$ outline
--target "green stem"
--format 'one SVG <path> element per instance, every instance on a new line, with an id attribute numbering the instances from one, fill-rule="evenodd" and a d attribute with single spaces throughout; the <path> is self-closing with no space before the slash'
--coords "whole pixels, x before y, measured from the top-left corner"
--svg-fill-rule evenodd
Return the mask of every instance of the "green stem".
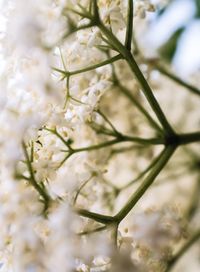
<path id="1" fill-rule="evenodd" d="M 114 220 L 112 216 L 109 216 L 96 213 L 88 211 L 89 210 L 80 209 L 75 210 L 77 213 L 83 217 L 86 217 L 94 220 L 100 223 L 107 224 L 112 223 Z"/>
<path id="2" fill-rule="evenodd" d="M 45 189 L 40 186 L 37 182 L 35 178 L 35 177 L 31 162 L 27 151 L 25 143 L 23 141 L 22 145 L 26 161 L 28 169 L 30 176 L 29 180 L 31 184 L 43 199 L 44 201 L 45 207 L 45 211 L 48 207 L 48 205 L 50 201 L 50 197 L 49 196 L 46 192 Z"/>
<path id="3" fill-rule="evenodd" d="M 162 153 L 160 153 L 146 168 L 146 169 L 139 174 L 136 178 L 132 180 L 127 184 L 119 189 L 122 190 L 123 190 L 127 188 L 137 181 L 141 179 L 148 171 L 149 173 L 149 170 L 153 168 L 158 161 L 159 161 L 161 156 L 162 156 Z"/>
<path id="4" fill-rule="evenodd" d="M 179 143 L 180 145 L 184 145 L 196 142 L 200 142 L 200 132 L 194 132 L 192 133 L 188 133 L 180 134 L 178 135 L 179 139 Z"/>
<path id="5" fill-rule="evenodd" d="M 123 135 L 119 135 L 113 140 L 112 140 L 98 144 L 80 148 L 75 148 L 75 149 L 70 146 L 70 148 L 69 150 L 65 150 L 62 152 L 66 152 L 68 153 L 66 157 L 62 160 L 59 167 L 61 167 L 69 157 L 76 153 L 88 151 L 97 150 L 109 146 L 117 144 L 124 142 L 135 142 L 144 145 L 161 145 L 165 144 L 165 142 L 163 138 L 150 138 L 144 139 L 146 138 L 135 137 Z M 66 143 L 67 147 L 69 146 Z"/>
<path id="6" fill-rule="evenodd" d="M 65 35 L 62 36 L 62 40 L 66 39 L 71 35 L 77 32 L 78 31 L 86 29 L 94 26 L 94 23 L 92 22 L 90 23 L 89 24 L 78 27 L 75 27 L 68 32 L 63 34 Z"/>
<path id="7" fill-rule="evenodd" d="M 138 201 L 144 194 L 154 181 L 155 179 L 167 163 L 169 159 L 170 159 L 176 148 L 175 146 L 167 146 L 163 151 L 161 157 L 160 155 L 160 159 L 150 173 L 139 187 L 133 194 L 125 205 L 118 213 L 115 217 L 115 219 L 119 222 L 121 222 L 132 209 Z"/>
<path id="8" fill-rule="evenodd" d="M 93 19 L 91 14 L 88 12 L 79 12 L 79 11 L 72 8 L 66 8 L 66 11 L 68 11 L 78 15 L 81 17 L 86 18 L 91 20 L 92 23 L 94 21 L 91 19 Z"/>
<path id="9" fill-rule="evenodd" d="M 112 123 L 107 117 L 104 113 L 99 110 L 97 111 L 101 116 L 108 124 L 112 129 L 115 134 L 118 135 L 120 134 L 113 124 Z"/>
<path id="10" fill-rule="evenodd" d="M 93 145 L 86 147 L 81 148 L 73 149 L 73 153 L 88 151 L 95 150 L 107 147 L 108 146 L 116 144 L 123 142 L 136 142 L 141 144 L 154 145 L 159 145 L 163 144 L 163 140 L 158 138 L 150 138 L 148 139 L 136 137 L 126 136 L 122 136 L 121 138 L 117 138 L 113 140 L 105 142 L 95 145 Z"/>
<path id="11" fill-rule="evenodd" d="M 160 122 L 168 135 L 174 135 L 174 132 L 172 128 L 168 122 L 164 114 L 151 89 L 145 78 L 132 55 L 130 51 L 116 38 L 114 34 L 107 29 L 107 27 L 102 24 L 103 23 L 99 21 L 97 25 L 104 34 L 113 45 L 124 58 L 126 60 L 141 86 L 143 92 L 148 101 Z"/>
<path id="12" fill-rule="evenodd" d="M 97 0 L 93 0 L 94 10 L 94 16 L 95 20 L 99 21 L 100 17 L 99 19 L 99 11 L 98 7 Z"/>
<path id="13" fill-rule="evenodd" d="M 100 227 L 99 227 L 95 229 L 86 231 L 81 231 L 83 232 L 78 233 L 78 235 L 87 235 L 99 232 L 104 230 L 108 227 L 106 226 L 102 226 Z"/>
<path id="14" fill-rule="evenodd" d="M 127 21 L 127 25 L 125 41 L 125 45 L 128 50 L 131 50 L 131 46 L 133 31 L 133 0 L 128 0 L 128 8 Z"/>
<path id="15" fill-rule="evenodd" d="M 84 187 L 86 186 L 93 176 L 91 176 L 84 182 L 83 183 L 79 188 L 76 193 L 75 197 L 74 198 L 73 205 L 75 205 L 77 201 L 79 195 Z"/>
<path id="16" fill-rule="evenodd" d="M 48 131 L 57 136 L 63 143 L 65 145 L 71 150 L 72 150 L 71 146 L 69 145 L 68 141 L 65 140 L 60 133 L 58 133 L 57 129 L 50 129 L 46 127 L 45 126 L 44 130 Z"/>
<path id="17" fill-rule="evenodd" d="M 193 244 L 199 240 L 200 236 L 200 229 L 196 231 L 192 236 L 186 243 L 172 258 L 168 263 L 168 265 L 166 271 L 167 272 L 171 271 L 171 270 L 177 262 L 187 251 Z"/>
<path id="18" fill-rule="evenodd" d="M 200 90 L 197 88 L 184 81 L 180 78 L 178 77 L 166 70 L 161 66 L 157 64 L 155 66 L 157 70 L 161 73 L 175 82 L 189 90 L 193 93 L 199 96 L 200 96 Z"/>
<path id="19" fill-rule="evenodd" d="M 198 209 L 200 200 L 199 196 L 200 194 L 200 177 L 198 177 L 197 181 L 196 179 L 196 184 L 195 184 L 193 193 L 191 199 L 191 201 L 188 208 L 185 213 L 185 219 L 186 217 L 189 222 L 190 222 L 193 217 Z"/>
<path id="20" fill-rule="evenodd" d="M 115 145 L 113 144 L 118 144 L 119 142 L 118 138 L 113 140 L 101 143 L 96 145 L 92 145 L 87 147 L 85 147 L 74 149 L 74 153 L 80 152 L 89 151 L 95 150 L 107 147 L 108 146 Z"/>
<path id="21" fill-rule="evenodd" d="M 132 152 L 133 149 L 143 149 L 144 147 L 145 146 L 138 145 L 134 145 L 136 144 L 124 147 L 112 149 L 111 154 L 111 156 L 113 156 L 117 154 L 119 154 L 123 152 Z"/>
<path id="22" fill-rule="evenodd" d="M 86 72 L 93 70 L 98 68 L 112 63 L 123 58 L 122 57 L 120 54 L 117 55 L 109 59 L 93 65 L 89 66 L 85 68 L 73 71 L 67 71 L 56 68 L 52 68 L 56 71 L 60 73 L 61 73 L 67 77 L 75 75 Z"/>
<path id="23" fill-rule="evenodd" d="M 162 130 L 161 128 L 157 123 L 145 109 L 135 98 L 129 90 L 124 86 L 122 86 L 118 79 L 117 80 L 116 76 L 114 80 L 117 86 L 118 86 L 120 91 L 135 105 L 138 109 L 146 118 L 152 126 L 153 127 L 158 131 L 161 132 Z"/>
<path id="24" fill-rule="evenodd" d="M 112 140 L 98 144 L 85 147 L 79 148 L 72 148 L 71 151 L 68 152 L 71 153 L 71 154 L 80 152 L 96 150 L 120 143 L 125 142 L 134 142 L 146 145 L 162 145 L 164 144 L 164 140 L 161 138 L 143 138 L 121 135 L 121 136 L 113 140 Z"/>
<path id="25" fill-rule="evenodd" d="M 126 142 L 127 141 L 134 142 L 145 145 L 145 144 L 150 145 L 163 145 L 164 143 L 164 139 L 162 137 L 156 138 L 145 138 L 135 137 L 123 135 L 121 137 L 121 141 L 124 142 L 124 141 Z"/>
<path id="26" fill-rule="evenodd" d="M 143 195 L 149 187 L 153 182 L 157 176 L 167 163 L 170 158 L 174 152 L 176 148 L 175 146 L 169 146 L 164 149 L 164 150 L 161 155 L 160 159 L 151 172 L 144 181 L 144 182 L 136 191 L 125 205 L 119 212 L 118 214 L 114 216 L 114 217 L 96 213 L 91 212 L 87 210 L 81 209 L 76 210 L 77 213 L 82 216 L 85 217 L 89 218 L 101 223 L 105 224 L 120 223 L 132 209 L 134 206 Z"/>
<path id="27" fill-rule="evenodd" d="M 120 134 L 116 131 L 109 129 L 104 126 L 94 123 L 95 124 L 92 124 L 90 125 L 92 129 L 96 131 L 97 134 L 102 134 L 115 137 Z"/>
<path id="28" fill-rule="evenodd" d="M 184 81 L 180 78 L 168 71 L 161 65 L 155 61 L 150 60 L 150 61 L 143 56 L 141 51 L 139 49 L 136 41 L 134 35 L 133 37 L 134 39 L 135 51 L 138 52 L 136 53 L 141 55 L 142 59 L 148 63 L 153 64 L 154 67 L 161 73 L 170 79 L 189 90 L 193 93 L 199 96 L 200 96 L 200 89 L 199 89 Z"/>

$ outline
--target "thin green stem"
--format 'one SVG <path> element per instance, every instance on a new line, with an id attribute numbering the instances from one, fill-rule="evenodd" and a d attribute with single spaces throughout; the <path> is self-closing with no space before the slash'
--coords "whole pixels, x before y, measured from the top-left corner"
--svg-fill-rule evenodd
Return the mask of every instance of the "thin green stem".
<path id="1" fill-rule="evenodd" d="M 99 232 L 104 230 L 108 227 L 106 226 L 102 226 L 100 227 L 99 227 L 95 229 L 86 231 L 83 231 L 77 234 L 81 235 L 87 235 Z"/>
<path id="2" fill-rule="evenodd" d="M 153 64 L 153 65 L 159 72 L 173 81 L 184 87 L 188 90 L 189 90 L 193 93 L 199 96 L 200 96 L 200 89 L 199 89 L 184 81 L 184 80 L 173 74 L 156 61 L 154 60 L 149 60 L 144 57 L 142 53 L 139 49 L 137 42 L 135 39 L 135 37 L 133 37 L 134 38 L 135 52 L 136 50 L 137 54 L 140 54 L 143 60 L 148 63 Z"/>
<path id="3" fill-rule="evenodd" d="M 141 51 L 140 51 L 136 40 L 134 36 L 133 39 L 134 37 L 135 52 L 136 50 L 137 54 L 141 55 L 142 59 L 146 62 L 149 63 L 155 67 L 159 72 L 173 81 L 184 87 L 188 90 L 189 90 L 193 93 L 199 96 L 200 96 L 200 89 L 199 89 L 184 81 L 184 80 L 173 74 L 156 61 L 154 60 L 149 60 L 144 57 Z"/>
<path id="4" fill-rule="evenodd" d="M 64 158 L 59 165 L 59 167 L 57 168 L 59 168 L 66 162 L 68 158 L 69 158 L 74 154 L 71 152 L 70 151 L 66 157 L 64 157 Z"/>
<path id="5" fill-rule="evenodd" d="M 118 86 L 120 91 L 134 104 L 137 108 L 145 117 L 152 126 L 153 127 L 159 132 L 162 132 L 162 130 L 161 128 L 157 123 L 146 110 L 135 98 L 132 94 L 126 87 L 122 85 L 116 77 L 115 75 L 114 81 L 117 86 Z"/>
<path id="6" fill-rule="evenodd" d="M 83 25 L 79 27 L 75 27 L 71 30 L 68 32 L 63 34 L 65 35 L 62 36 L 62 40 L 65 39 L 66 39 L 71 35 L 77 32 L 78 31 L 86 29 L 94 26 L 94 23 L 92 22 L 86 25 Z"/>
<path id="7" fill-rule="evenodd" d="M 98 68 L 112 63 L 123 58 L 122 57 L 120 54 L 117 55 L 111 58 L 96 64 L 89 66 L 85 68 L 73 71 L 67 71 L 60 69 L 56 68 L 52 68 L 56 71 L 62 74 L 66 77 L 72 76 L 75 75 L 86 72 L 93 70 Z"/>
<path id="8" fill-rule="evenodd" d="M 180 78 L 166 70 L 165 68 L 158 64 L 155 65 L 155 66 L 158 71 L 175 82 L 184 87 L 188 90 L 190 90 L 192 93 L 197 95 L 200 96 L 200 91 L 199 89 L 184 81 Z"/>
<path id="9" fill-rule="evenodd" d="M 145 144 L 150 145 L 163 145 L 165 144 L 164 139 L 163 137 L 150 138 L 146 138 L 136 137 L 125 135 L 121 135 L 121 141 L 127 141 L 134 142 L 145 145 Z"/>
<path id="10" fill-rule="evenodd" d="M 102 134 L 115 137 L 120 134 L 117 132 L 116 134 L 116 132 L 101 125 L 94 123 L 89 125 L 91 126 L 91 128 L 96 131 L 97 134 Z"/>
<path id="11" fill-rule="evenodd" d="M 144 145 L 163 145 L 164 143 L 164 139 L 162 138 L 150 138 L 146 139 L 144 138 L 134 137 L 123 135 L 121 135 L 116 138 L 116 139 L 105 142 L 98 144 L 80 148 L 75 148 L 75 149 L 71 147 L 70 148 L 69 150 L 65 150 L 62 152 L 66 152 L 68 153 L 66 157 L 62 160 L 59 166 L 60 167 L 64 164 L 66 160 L 74 154 L 77 153 L 81 152 L 90 151 L 101 149 L 106 147 L 124 142 L 135 142 Z M 68 148 L 68 145 L 67 146 Z"/>
<path id="12" fill-rule="evenodd" d="M 151 172 L 144 181 L 139 187 L 129 200 L 119 212 L 114 217 L 101 214 L 94 213 L 87 210 L 81 209 L 76 210 L 77 213 L 82 216 L 85 217 L 89 218 L 101 223 L 105 224 L 120 223 L 127 215 L 132 209 L 134 206 L 143 195 L 149 187 L 153 182 L 157 176 L 167 163 L 169 159 L 170 159 L 176 148 L 176 146 L 169 146 L 164 149 L 160 158 L 160 159 L 152 170 Z"/>
<path id="13" fill-rule="evenodd" d="M 95 145 L 93 145 L 86 147 L 74 149 L 73 150 L 74 153 L 86 151 L 96 150 L 99 149 L 104 148 L 111 145 L 117 144 L 123 142 L 136 142 L 141 144 L 154 145 L 162 145 L 163 143 L 163 139 L 161 138 L 150 138 L 148 139 L 136 137 L 126 136 L 122 136 L 121 138 L 117 138 L 113 140 L 105 142 Z"/>
<path id="14" fill-rule="evenodd" d="M 162 152 L 153 160 L 152 161 L 137 177 L 129 182 L 129 183 L 119 189 L 122 190 L 126 189 L 132 185 L 136 182 L 140 180 L 148 171 L 149 173 L 149 170 L 153 168 L 155 165 L 160 159 L 162 155 Z"/>
<path id="15" fill-rule="evenodd" d="M 30 158 L 30 162 L 33 163 L 34 159 L 34 143 L 35 142 L 31 141 L 31 151 Z"/>
<path id="16" fill-rule="evenodd" d="M 184 177 L 184 174 L 185 176 L 188 172 L 188 168 L 185 167 L 184 169 L 184 166 L 182 170 L 182 167 L 179 171 L 171 173 L 167 175 L 160 178 L 159 179 L 157 183 L 156 182 L 155 186 L 159 186 L 164 184 L 164 182 L 168 182 L 168 183 L 172 182 L 173 183 L 180 178 L 180 176 Z"/>
<path id="17" fill-rule="evenodd" d="M 27 151 L 25 143 L 23 141 L 22 145 L 26 161 L 28 169 L 30 176 L 29 180 L 31 184 L 39 194 L 42 198 L 44 201 L 45 207 L 45 211 L 48 207 L 48 205 L 50 201 L 50 198 L 48 194 L 47 194 L 45 189 L 37 183 L 32 166 L 29 156 L 28 152 Z"/>
<path id="18" fill-rule="evenodd" d="M 148 83 L 145 78 L 136 62 L 131 54 L 130 54 L 127 60 L 128 63 L 130 67 L 135 74 L 136 78 L 137 78 L 142 88 L 144 94 L 156 115 L 158 120 L 159 120 L 163 127 L 165 131 L 168 135 L 174 135 L 174 132 L 165 115 L 162 110 L 153 93 Z"/>
<path id="19" fill-rule="evenodd" d="M 164 168 L 168 161 L 170 159 L 176 148 L 175 146 L 167 146 L 163 151 L 159 161 L 156 164 L 150 173 L 146 178 L 144 181 L 133 194 L 128 201 L 124 206 L 118 213 L 115 217 L 115 219 L 119 222 L 121 222 L 127 215 L 132 209 L 138 201 L 144 194 L 149 187 L 151 186 L 155 179 L 161 171 Z"/>
<path id="20" fill-rule="evenodd" d="M 82 189 L 86 186 L 93 176 L 91 176 L 84 182 L 83 183 L 79 188 L 76 193 L 75 197 L 74 198 L 73 205 L 75 205 L 77 201 L 79 195 Z"/>
<path id="21" fill-rule="evenodd" d="M 74 151 L 75 153 L 80 152 L 89 151 L 96 150 L 107 147 L 108 146 L 114 145 L 119 143 L 120 141 L 117 139 L 113 139 L 115 140 L 112 140 L 98 144 L 85 147 L 74 149 Z"/>
<path id="22" fill-rule="evenodd" d="M 116 138 L 116 139 L 100 143 L 100 144 L 93 145 L 85 147 L 79 148 L 70 148 L 72 149 L 66 152 L 76 153 L 80 152 L 96 150 L 120 143 L 125 142 L 134 142 L 145 145 L 163 145 L 164 143 L 164 142 L 163 138 L 144 138 L 122 135 Z"/>
<path id="23" fill-rule="evenodd" d="M 108 124 L 112 129 L 115 134 L 118 135 L 120 134 L 113 124 L 112 123 L 107 117 L 104 113 L 99 110 L 97 111 Z"/>
<path id="24" fill-rule="evenodd" d="M 69 143 L 67 143 L 69 142 L 65 140 L 60 133 L 58 133 L 57 129 L 50 129 L 45 127 L 44 129 L 50 132 L 58 137 L 64 144 L 65 145 L 71 150 L 72 150 L 72 149 Z"/>
<path id="25" fill-rule="evenodd" d="M 140 149 L 146 148 L 144 146 L 133 144 L 135 145 L 132 145 L 124 147 L 112 149 L 111 153 L 111 157 L 112 156 L 125 152 L 132 152 L 134 148 L 135 150 Z"/>
<path id="26" fill-rule="evenodd" d="M 26 180 L 30 182 L 30 177 L 27 177 L 21 174 L 16 174 L 15 177 L 17 179 L 22 179 Z"/>
<path id="27" fill-rule="evenodd" d="M 200 196 L 200 177 L 198 177 L 198 180 L 197 178 L 196 183 L 194 187 L 193 193 L 192 195 L 190 204 L 187 210 L 186 209 L 185 217 L 188 221 L 192 221 L 191 220 L 195 214 L 198 209 L 200 201 L 199 194 Z"/>
<path id="28" fill-rule="evenodd" d="M 141 86 L 144 94 L 152 108 L 163 127 L 167 135 L 174 135 L 174 132 L 163 112 L 152 91 L 144 76 L 141 71 L 131 53 L 115 36 L 112 32 L 109 31 L 105 25 L 101 22 L 99 22 L 97 26 L 99 27 L 102 32 L 109 40 L 118 51 L 124 58 L 126 60 L 134 74 Z"/>
<path id="29" fill-rule="evenodd" d="M 59 167 L 60 167 L 64 164 L 66 160 L 74 154 L 76 153 L 88 151 L 96 150 L 107 147 L 108 146 L 115 145 L 113 144 L 118 144 L 120 140 L 116 139 L 114 140 L 113 140 L 105 142 L 95 145 L 88 146 L 86 147 L 74 149 L 64 151 L 68 153 L 66 157 L 62 160 Z"/>
<path id="30" fill-rule="evenodd" d="M 196 231 L 192 236 L 185 244 L 172 258 L 168 263 L 168 265 L 166 271 L 167 272 L 171 271 L 171 270 L 177 262 L 188 250 L 192 245 L 200 239 L 200 229 Z"/>
<path id="31" fill-rule="evenodd" d="M 111 225 L 112 229 L 112 238 L 114 247 L 117 251 L 118 243 L 118 223 L 113 223 L 115 224 Z"/>
<path id="32" fill-rule="evenodd" d="M 127 25 L 125 41 L 125 45 L 128 50 L 131 50 L 131 46 L 133 31 L 133 0 L 128 0 L 128 8 L 127 21 Z"/>
<path id="33" fill-rule="evenodd" d="M 83 11 L 83 12 L 78 11 L 72 8 L 66 8 L 66 11 L 69 11 L 77 15 L 78 15 L 83 18 L 87 18 L 91 20 L 92 23 L 93 20 L 91 19 L 93 19 L 91 14 L 88 12 Z"/>
<path id="34" fill-rule="evenodd" d="M 112 223 L 114 220 L 112 216 L 109 216 L 96 213 L 88 211 L 89 210 L 79 209 L 74 210 L 80 215 L 83 217 L 86 217 L 94 220 L 100 223 L 107 224 Z"/>
<path id="35" fill-rule="evenodd" d="M 60 166 L 61 167 L 69 157 L 71 157 L 73 154 L 81 152 L 90 151 L 101 149 L 106 147 L 125 142 L 134 142 L 143 145 L 164 145 L 166 140 L 161 137 L 159 138 L 146 138 L 134 137 L 118 133 L 117 135 L 110 135 L 112 136 L 116 136 L 116 138 L 112 140 L 100 143 L 101 144 L 92 145 L 80 148 L 73 148 L 66 142 L 61 139 L 62 142 L 65 143 L 69 150 L 63 150 L 63 152 L 67 152 L 68 153 L 66 157 L 61 161 Z M 55 132 L 54 134 L 58 136 Z"/>

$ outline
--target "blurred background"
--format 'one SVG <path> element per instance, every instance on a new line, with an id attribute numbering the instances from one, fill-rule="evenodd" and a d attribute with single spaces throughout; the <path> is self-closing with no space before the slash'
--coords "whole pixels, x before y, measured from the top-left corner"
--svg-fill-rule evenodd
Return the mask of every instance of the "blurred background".
<path id="1" fill-rule="evenodd" d="M 190 75 L 198 71 L 200 67 L 200 0 L 178 0 L 166 1 L 152 0 L 152 3 L 157 6 L 156 12 L 151 12 L 147 13 L 148 20 L 150 23 L 147 34 L 143 40 L 149 45 L 149 54 L 155 54 L 155 49 L 159 53 L 160 57 L 164 58 L 167 62 L 171 62 L 177 73 L 182 76 Z"/>

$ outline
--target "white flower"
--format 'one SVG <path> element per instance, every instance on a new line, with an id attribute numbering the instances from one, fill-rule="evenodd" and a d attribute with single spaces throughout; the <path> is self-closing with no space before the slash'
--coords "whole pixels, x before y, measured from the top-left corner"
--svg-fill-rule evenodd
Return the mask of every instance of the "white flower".
<path id="1" fill-rule="evenodd" d="M 167 208 L 162 209 L 164 210 L 149 210 L 141 214 L 135 214 L 134 217 L 131 229 L 130 230 L 133 236 L 133 240 L 136 248 L 138 247 L 140 251 L 142 256 L 145 257 L 144 254 L 147 254 L 146 257 L 151 256 L 152 260 L 163 260 L 161 259 L 167 260 L 175 243 L 180 240 L 183 236 L 184 225 L 177 212 L 175 209 Z"/>

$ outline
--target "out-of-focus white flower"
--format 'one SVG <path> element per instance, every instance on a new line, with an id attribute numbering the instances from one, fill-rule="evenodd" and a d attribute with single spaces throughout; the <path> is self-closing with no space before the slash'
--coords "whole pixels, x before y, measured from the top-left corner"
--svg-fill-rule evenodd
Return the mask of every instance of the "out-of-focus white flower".
<path id="1" fill-rule="evenodd" d="M 142 214 L 135 214 L 132 219 L 133 221 L 131 226 L 128 231 L 129 235 L 128 237 L 132 239 L 131 240 L 132 245 L 135 251 L 132 255 L 137 259 L 139 255 L 139 262 L 144 263 L 147 268 L 153 265 L 154 269 L 156 266 L 159 272 L 159 266 L 164 266 L 166 261 L 170 258 L 174 244 L 184 237 L 185 227 L 184 223 L 180 218 L 176 210 L 171 208 L 167 208 L 159 211 L 153 209 L 147 211 Z M 124 243 L 124 247 L 126 248 L 126 243 L 122 242 Z M 132 235 L 132 237 L 129 236 Z"/>
<path id="2" fill-rule="evenodd" d="M 119 1 L 98 1 L 100 2 L 99 4 L 101 8 L 101 16 L 103 21 L 106 25 L 111 27 L 114 32 L 115 33 L 124 28 L 125 28 L 125 23 Z"/>
<path id="3" fill-rule="evenodd" d="M 146 16 L 146 12 L 151 12 L 155 11 L 155 7 L 154 6 L 151 2 L 150 0 L 146 0 L 142 1 L 138 0 L 136 2 L 135 0 L 134 9 L 134 15 L 139 17 L 140 18 L 144 19 Z"/>
<path id="4" fill-rule="evenodd" d="M 73 257 L 73 254 L 76 247 L 75 240 L 73 241 L 74 237 L 74 233 L 75 229 L 74 228 L 76 220 L 71 212 L 67 204 L 63 202 L 63 204 L 53 210 L 49 219 L 48 225 L 49 229 L 49 237 L 47 243 L 46 269 L 53 272 L 53 271 L 57 270 L 61 272 L 69 271 L 73 271 L 75 267 L 75 261 Z"/>

